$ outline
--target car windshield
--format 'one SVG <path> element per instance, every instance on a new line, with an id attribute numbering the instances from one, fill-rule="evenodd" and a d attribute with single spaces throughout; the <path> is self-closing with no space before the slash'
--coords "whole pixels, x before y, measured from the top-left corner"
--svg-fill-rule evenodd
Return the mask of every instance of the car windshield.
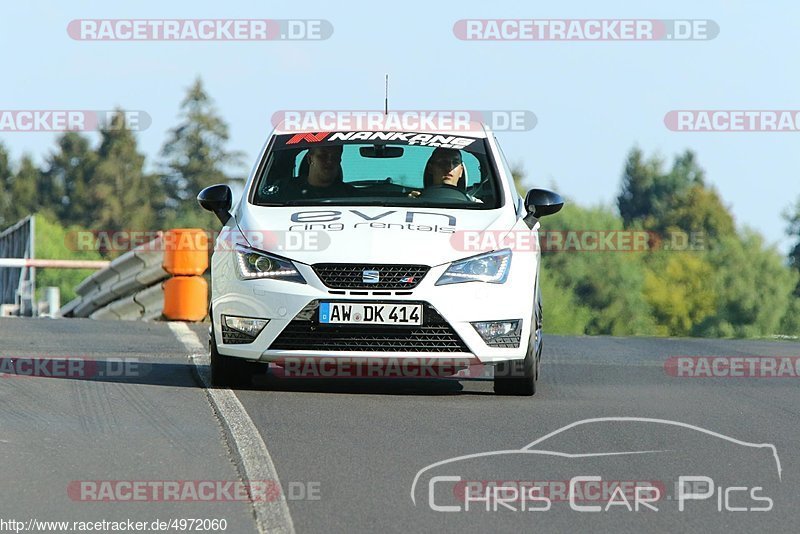
<path id="1" fill-rule="evenodd" d="M 494 209 L 501 205 L 501 188 L 483 139 L 455 135 L 395 132 L 323 132 L 277 136 L 251 192 L 251 203 L 264 206 L 349 205 L 411 206 L 471 209 Z"/>

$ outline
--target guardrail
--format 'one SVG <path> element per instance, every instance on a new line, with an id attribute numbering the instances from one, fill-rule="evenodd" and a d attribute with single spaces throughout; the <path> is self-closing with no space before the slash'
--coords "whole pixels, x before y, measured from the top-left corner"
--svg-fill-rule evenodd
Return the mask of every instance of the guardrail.
<path id="1" fill-rule="evenodd" d="M 208 284 L 201 276 L 208 267 L 208 238 L 205 232 L 199 229 L 174 229 L 163 233 L 158 238 L 131 250 L 115 259 L 105 268 L 94 273 L 78 285 L 76 292 L 79 296 L 61 308 L 60 313 L 61 317 L 88 317 L 93 319 L 156 320 L 163 317 L 172 320 L 199 321 L 207 315 Z"/>
<path id="2" fill-rule="evenodd" d="M 8 228 L 0 232 L 0 259 L 6 260 L 7 264 L 0 263 L 0 309 L 5 305 L 13 306 L 17 314 L 24 316 L 32 316 L 36 314 L 36 307 L 34 302 L 35 288 L 35 266 L 24 262 L 34 259 L 35 216 L 29 215 Z M 23 261 L 21 264 L 11 264 L 11 260 Z"/>

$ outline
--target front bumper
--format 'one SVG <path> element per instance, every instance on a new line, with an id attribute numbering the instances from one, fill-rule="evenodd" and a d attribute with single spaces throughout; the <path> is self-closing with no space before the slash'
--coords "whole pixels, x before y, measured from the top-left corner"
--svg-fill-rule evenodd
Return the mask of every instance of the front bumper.
<path id="1" fill-rule="evenodd" d="M 224 355 L 268 362 L 294 357 L 413 358 L 447 362 L 456 359 L 469 359 L 490 363 L 524 358 L 530 333 L 536 270 L 519 262 L 513 267 L 505 284 L 473 282 L 440 286 L 434 285 L 448 265 L 432 267 L 420 284 L 411 291 L 387 290 L 331 290 L 323 284 L 309 265 L 295 264 L 308 283 L 302 284 L 277 280 L 240 280 L 232 268 L 232 261 L 223 253 L 219 259 L 217 253 L 212 262 L 212 318 L 218 352 Z M 358 327 L 339 327 L 340 336 L 333 335 L 337 327 L 317 325 L 314 310 L 319 301 L 345 301 L 399 303 L 423 303 L 425 312 L 423 327 L 374 326 Z M 472 325 L 473 321 L 522 319 L 520 343 L 518 347 L 489 347 Z M 224 344 L 221 334 L 221 315 L 229 315 L 269 319 L 268 323 L 251 344 Z M 358 337 L 351 336 L 360 332 L 373 343 L 358 343 Z M 445 339 L 445 343 L 425 343 L 433 339 Z M 322 338 L 327 336 L 332 343 L 325 344 Z"/>

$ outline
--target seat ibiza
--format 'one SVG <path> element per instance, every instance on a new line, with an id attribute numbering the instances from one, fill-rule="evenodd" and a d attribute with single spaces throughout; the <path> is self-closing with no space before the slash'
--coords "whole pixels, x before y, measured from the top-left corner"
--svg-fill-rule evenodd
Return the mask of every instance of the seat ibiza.
<path id="1" fill-rule="evenodd" d="M 340 362 L 393 363 L 405 370 L 426 368 L 452 375 L 474 364 L 490 370 L 498 394 L 534 395 L 542 349 L 542 309 L 539 282 L 540 251 L 538 245 L 539 218 L 559 211 L 564 203 L 557 193 L 534 188 L 522 199 L 493 134 L 483 125 L 473 123 L 467 132 L 395 131 L 286 131 L 279 126 L 266 143 L 236 205 L 228 185 L 212 185 L 198 194 L 199 205 L 216 214 L 222 223 L 211 264 L 211 375 L 214 386 L 234 387 L 251 381 L 255 363 L 274 363 L 273 369 L 286 370 L 293 362 L 326 360 L 341 372 Z"/>

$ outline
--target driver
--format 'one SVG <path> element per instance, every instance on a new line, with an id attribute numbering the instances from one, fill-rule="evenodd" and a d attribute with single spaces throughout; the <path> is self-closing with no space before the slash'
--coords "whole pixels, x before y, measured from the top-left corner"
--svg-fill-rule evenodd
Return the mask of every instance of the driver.
<path id="1" fill-rule="evenodd" d="M 464 168 L 460 151 L 456 149 L 440 148 L 436 148 L 431 155 L 426 165 L 424 175 L 424 183 L 425 187 L 446 185 L 454 187 L 463 186 Z"/>
<path id="2" fill-rule="evenodd" d="M 307 179 L 307 185 L 313 188 L 331 188 L 338 189 L 344 185 L 342 181 L 341 170 L 341 163 L 343 148 L 342 144 L 337 146 L 317 147 L 313 147 L 309 149 L 308 154 L 309 165 Z"/>
<path id="3" fill-rule="evenodd" d="M 434 186 L 450 186 L 464 192 L 468 199 L 474 202 L 481 202 L 480 200 L 470 195 L 465 192 L 466 184 L 465 168 L 462 159 L 460 150 L 456 149 L 438 147 L 434 150 L 427 162 L 424 170 L 423 179 L 424 187 L 427 188 Z M 409 196 L 414 197 L 418 197 L 424 193 L 420 191 L 412 191 Z"/>

